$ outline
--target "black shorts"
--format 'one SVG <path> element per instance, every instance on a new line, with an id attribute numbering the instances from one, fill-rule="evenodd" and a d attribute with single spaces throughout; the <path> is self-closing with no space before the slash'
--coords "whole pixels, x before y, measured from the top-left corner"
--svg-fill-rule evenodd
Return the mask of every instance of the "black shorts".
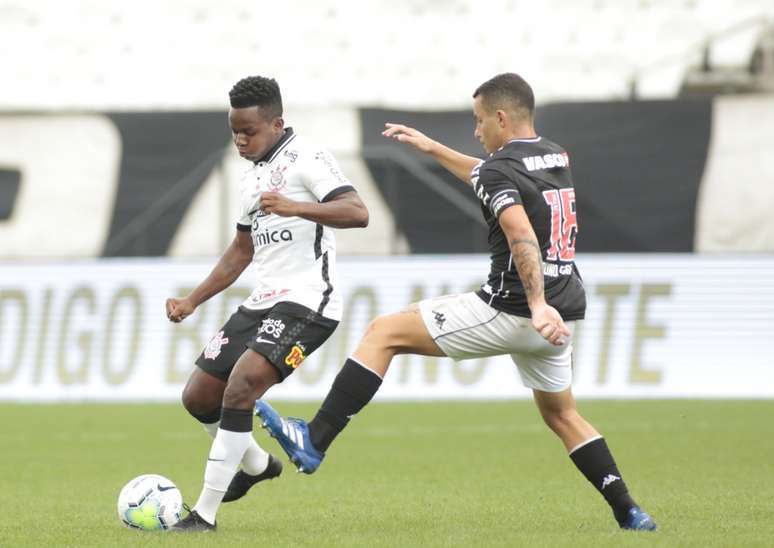
<path id="1" fill-rule="evenodd" d="M 235 364 L 247 347 L 265 357 L 280 373 L 280 382 L 289 376 L 304 360 L 330 337 L 340 322 L 322 316 L 316 312 L 299 304 L 291 302 L 280 302 L 270 309 L 262 310 L 252 310 L 241 306 L 228 320 L 219 332 L 212 338 L 196 361 L 196 365 L 208 373 L 225 381 L 228 379 Z"/>

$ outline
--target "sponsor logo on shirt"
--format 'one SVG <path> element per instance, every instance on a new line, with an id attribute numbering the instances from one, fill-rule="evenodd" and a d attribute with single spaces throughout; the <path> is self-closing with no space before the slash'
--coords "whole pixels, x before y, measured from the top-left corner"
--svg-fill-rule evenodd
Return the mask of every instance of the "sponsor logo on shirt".
<path id="1" fill-rule="evenodd" d="M 270 245 L 275 243 L 291 241 L 293 240 L 293 233 L 287 229 L 273 231 L 267 230 L 261 232 L 253 231 L 253 239 L 255 247 Z M 257 228 L 257 217 L 254 221 L 254 228 Z"/>
<path id="2" fill-rule="evenodd" d="M 532 171 L 550 169 L 558 167 L 566 167 L 570 165 L 568 153 L 565 152 L 561 153 L 551 153 L 540 156 L 533 156 L 521 158 L 528 171 Z"/>
<path id="3" fill-rule="evenodd" d="M 502 208 L 508 205 L 514 204 L 515 200 L 512 194 L 503 192 L 502 194 L 496 195 L 495 199 L 492 201 L 491 208 L 494 215 L 497 216 Z"/>
<path id="4" fill-rule="evenodd" d="M 333 157 L 328 153 L 324 151 L 318 151 L 315 155 L 315 160 L 322 162 L 334 178 L 343 184 L 349 184 L 349 182 L 339 170 Z"/>
<path id="5" fill-rule="evenodd" d="M 283 156 L 289 158 L 290 163 L 291 162 L 295 162 L 297 159 L 299 154 L 297 150 L 292 150 L 286 149 L 283 154 Z"/>
<path id="6" fill-rule="evenodd" d="M 272 298 L 281 296 L 290 292 L 290 289 L 283 289 L 279 290 L 273 290 L 261 292 L 253 294 L 250 298 L 252 302 L 256 304 L 258 303 Z"/>

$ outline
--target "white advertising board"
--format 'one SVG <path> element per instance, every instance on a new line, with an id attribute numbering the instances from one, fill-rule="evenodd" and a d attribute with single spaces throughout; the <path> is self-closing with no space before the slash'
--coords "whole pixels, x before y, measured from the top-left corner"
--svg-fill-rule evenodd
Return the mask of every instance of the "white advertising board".
<path id="1" fill-rule="evenodd" d="M 102 401 L 177 400 L 195 359 L 210 338 L 251 289 L 251 269 L 232 287 L 208 302 L 182 324 L 169 324 L 164 313 L 165 298 L 183 294 L 207 275 L 214 261 L 136 260 L 100 260 L 62 263 L 0 264 L 0 401 Z M 774 257 L 753 256 L 647 255 L 583 255 L 577 261 L 586 283 L 588 302 L 587 318 L 576 332 L 574 390 L 579 397 L 628 397 L 774 398 L 774 284 Z M 339 259 L 340 279 L 346 314 L 336 334 L 285 382 L 268 393 L 269 399 L 320 400 L 372 316 L 398 310 L 413 300 L 477 288 L 488 270 L 488 257 L 478 256 L 427 256 Z M 394 360 L 378 399 L 509 398 L 529 396 L 508 356 L 467 361 L 400 356 Z"/>

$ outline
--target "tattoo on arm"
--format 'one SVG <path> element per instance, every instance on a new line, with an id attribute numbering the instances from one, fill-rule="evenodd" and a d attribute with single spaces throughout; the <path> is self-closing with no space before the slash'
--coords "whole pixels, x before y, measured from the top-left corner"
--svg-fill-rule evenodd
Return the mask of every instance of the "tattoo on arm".
<path id="1" fill-rule="evenodd" d="M 509 241 L 514 263 L 525 290 L 528 301 L 531 301 L 534 296 L 542 296 L 544 291 L 544 278 L 542 264 L 541 252 L 537 242 L 530 239 L 514 239 Z"/>

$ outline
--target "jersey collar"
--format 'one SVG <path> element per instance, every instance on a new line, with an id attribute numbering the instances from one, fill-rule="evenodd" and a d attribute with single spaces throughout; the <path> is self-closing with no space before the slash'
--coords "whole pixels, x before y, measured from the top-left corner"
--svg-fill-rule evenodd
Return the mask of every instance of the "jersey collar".
<path id="1" fill-rule="evenodd" d="M 268 163 L 272 161 L 277 152 L 294 137 L 294 132 L 292 127 L 286 127 L 283 135 L 277 143 L 270 149 L 266 153 L 263 157 L 258 160 L 253 162 L 256 165 L 260 163 Z"/>
<path id="2" fill-rule="evenodd" d="M 533 138 L 515 139 L 510 140 L 507 144 L 513 143 L 516 142 L 520 142 L 533 143 L 538 142 L 541 140 L 541 136 L 537 136 Z"/>

